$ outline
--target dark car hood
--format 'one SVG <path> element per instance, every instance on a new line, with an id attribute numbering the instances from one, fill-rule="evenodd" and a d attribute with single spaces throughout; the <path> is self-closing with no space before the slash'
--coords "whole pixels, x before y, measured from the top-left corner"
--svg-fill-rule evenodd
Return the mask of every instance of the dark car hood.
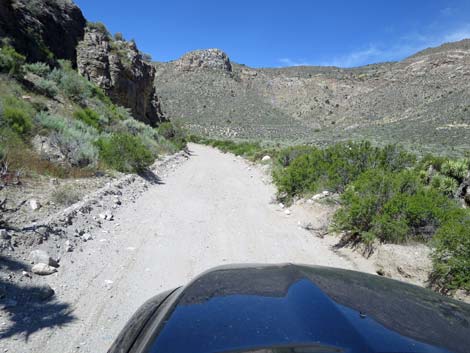
<path id="1" fill-rule="evenodd" d="M 470 306 L 441 296 L 427 290 L 400 282 L 352 271 L 321 267 L 289 265 L 276 266 L 228 267 L 217 268 L 202 275 L 187 286 L 174 303 L 163 324 L 156 328 L 148 352 L 199 353 L 244 351 L 277 352 L 397 352 L 470 353 Z"/>

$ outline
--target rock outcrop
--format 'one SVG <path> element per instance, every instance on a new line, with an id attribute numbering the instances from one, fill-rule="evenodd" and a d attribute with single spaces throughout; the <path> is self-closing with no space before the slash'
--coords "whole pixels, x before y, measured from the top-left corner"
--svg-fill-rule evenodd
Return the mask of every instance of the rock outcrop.
<path id="1" fill-rule="evenodd" d="M 205 69 L 213 69 L 220 70 L 228 72 L 232 72 L 232 67 L 229 58 L 226 53 L 219 49 L 207 49 L 205 50 L 197 50 L 189 52 L 184 55 L 176 62 L 177 66 L 180 70 L 186 71 L 190 71 L 202 68 Z"/>
<path id="2" fill-rule="evenodd" d="M 84 38 L 77 47 L 77 65 L 80 74 L 101 87 L 114 103 L 129 108 L 136 119 L 152 125 L 164 120 L 159 101 L 154 88 L 155 68 L 145 61 L 134 43 L 121 40 L 114 40 L 103 29 L 86 27 Z"/>
<path id="3" fill-rule="evenodd" d="M 1 0 L 0 5 L 0 38 L 10 38 L 16 50 L 26 55 L 28 61 L 34 62 L 39 61 L 53 63 L 55 59 L 66 59 L 71 61 L 75 64 L 77 43 L 83 38 L 86 21 L 80 9 L 70 0 Z"/>

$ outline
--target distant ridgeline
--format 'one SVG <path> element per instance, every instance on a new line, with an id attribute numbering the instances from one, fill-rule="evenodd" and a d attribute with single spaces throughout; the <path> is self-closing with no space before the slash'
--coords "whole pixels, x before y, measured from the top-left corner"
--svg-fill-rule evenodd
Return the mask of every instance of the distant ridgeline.
<path id="1" fill-rule="evenodd" d="M 194 51 L 177 60 L 166 63 L 154 63 L 157 70 L 155 82 L 163 109 L 168 116 L 185 123 L 193 132 L 218 137 L 232 137 L 261 139 L 296 140 L 326 144 L 339 140 L 358 139 L 369 139 L 378 143 L 395 142 L 421 147 L 424 152 L 428 149 L 452 154 L 470 148 L 470 87 L 468 83 L 470 76 L 470 40 L 463 40 L 420 52 L 400 62 L 378 64 L 349 69 L 330 67 L 294 67 L 263 69 L 256 69 L 231 62 L 226 54 L 216 49 Z"/>

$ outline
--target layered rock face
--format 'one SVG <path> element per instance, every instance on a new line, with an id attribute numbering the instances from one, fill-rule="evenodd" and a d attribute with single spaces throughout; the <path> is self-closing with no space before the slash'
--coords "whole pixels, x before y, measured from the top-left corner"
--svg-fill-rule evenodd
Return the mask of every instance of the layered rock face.
<path id="1" fill-rule="evenodd" d="M 200 68 L 207 69 L 215 69 L 230 72 L 232 71 L 232 67 L 229 58 L 226 53 L 219 49 L 208 49 L 204 50 L 198 50 L 187 53 L 179 59 L 176 63 L 177 66 L 180 70 L 187 71 L 195 70 Z"/>
<path id="2" fill-rule="evenodd" d="M 101 87 L 114 103 L 130 108 L 134 118 L 154 126 L 159 122 L 165 120 L 154 88 L 155 68 L 144 60 L 134 42 L 119 41 L 111 39 L 109 35 L 98 29 L 92 28 L 86 28 L 84 39 L 77 46 L 77 65 L 80 74 Z"/>
<path id="3" fill-rule="evenodd" d="M 25 55 L 30 62 L 40 61 L 53 63 L 54 59 L 66 59 L 76 63 L 76 45 L 83 38 L 86 21 L 80 9 L 71 0 L 1 0 L 0 5 L 0 38 L 9 37 L 15 49 Z"/>

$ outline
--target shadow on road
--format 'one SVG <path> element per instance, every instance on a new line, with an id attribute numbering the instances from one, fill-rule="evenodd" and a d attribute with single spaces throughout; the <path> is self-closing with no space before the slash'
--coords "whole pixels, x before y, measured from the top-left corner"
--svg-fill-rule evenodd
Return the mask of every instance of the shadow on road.
<path id="1" fill-rule="evenodd" d="M 62 303 L 57 300 L 54 295 L 54 291 L 47 285 L 28 284 L 32 279 L 23 276 L 21 271 L 28 271 L 28 266 L 18 261 L 0 255 L 0 311 L 3 320 L 7 323 L 0 328 L 0 340 L 17 335 L 23 335 L 27 341 L 30 334 L 45 328 L 59 327 L 70 323 L 76 319 L 72 313 L 72 309 L 68 303 Z"/>
<path id="2" fill-rule="evenodd" d="M 148 169 L 145 170 L 140 172 L 137 174 L 147 181 L 152 184 L 157 184 L 159 185 L 164 184 L 163 180 L 152 171 Z"/>

